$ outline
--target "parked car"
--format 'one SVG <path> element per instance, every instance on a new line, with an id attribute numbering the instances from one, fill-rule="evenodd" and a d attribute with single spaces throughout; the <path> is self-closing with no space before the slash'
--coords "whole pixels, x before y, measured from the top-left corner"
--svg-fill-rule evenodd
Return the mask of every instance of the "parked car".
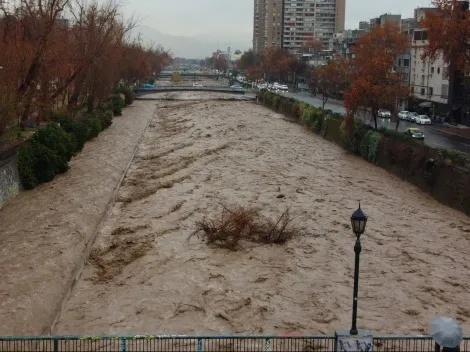
<path id="1" fill-rule="evenodd" d="M 415 122 L 418 124 L 431 124 L 431 119 L 426 115 L 420 115 L 416 117 Z"/>
<path id="2" fill-rule="evenodd" d="M 383 118 L 391 118 L 391 112 L 387 110 L 383 109 L 379 109 L 381 110 L 378 110 L 378 117 Z"/>
<path id="3" fill-rule="evenodd" d="M 415 112 L 409 112 L 407 116 L 406 120 L 410 122 L 415 122 L 416 119 L 419 115 Z"/>
<path id="4" fill-rule="evenodd" d="M 413 138 L 420 140 L 424 140 L 424 136 L 425 137 L 423 132 L 417 128 L 407 128 L 404 133 L 407 135 L 411 136 Z"/>
<path id="5" fill-rule="evenodd" d="M 151 84 L 144 84 L 142 87 L 145 89 L 151 89 L 155 87 Z"/>
<path id="6" fill-rule="evenodd" d="M 243 87 L 241 85 L 235 84 L 236 85 L 232 85 L 230 88 L 233 90 L 243 90 Z"/>
<path id="7" fill-rule="evenodd" d="M 199 83 L 193 83 L 193 87 L 203 87 L 203 85 Z"/>
<path id="8" fill-rule="evenodd" d="M 407 116 L 409 112 L 407 111 L 400 111 L 398 114 L 399 119 L 404 120 L 406 120 Z"/>
<path id="9" fill-rule="evenodd" d="M 278 85 L 277 87 L 277 91 L 286 92 L 288 92 L 288 86 L 286 85 Z"/>

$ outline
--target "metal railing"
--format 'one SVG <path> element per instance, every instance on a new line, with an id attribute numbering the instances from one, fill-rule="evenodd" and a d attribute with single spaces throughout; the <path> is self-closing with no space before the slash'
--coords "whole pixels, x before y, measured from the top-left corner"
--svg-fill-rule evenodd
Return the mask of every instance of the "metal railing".
<path id="1" fill-rule="evenodd" d="M 219 336 L 157 335 L 117 335 L 115 336 L 53 336 L 31 337 L 0 337 L 0 351 L 31 352 L 89 352 L 93 351 L 114 352 L 204 352 L 229 351 L 244 352 L 336 352 L 336 339 L 334 335 L 299 336 Z M 373 341 L 372 352 L 435 352 L 435 345 L 431 337 L 427 336 L 374 336 Z M 465 337 L 460 346 L 460 352 L 470 352 L 470 337 Z"/>

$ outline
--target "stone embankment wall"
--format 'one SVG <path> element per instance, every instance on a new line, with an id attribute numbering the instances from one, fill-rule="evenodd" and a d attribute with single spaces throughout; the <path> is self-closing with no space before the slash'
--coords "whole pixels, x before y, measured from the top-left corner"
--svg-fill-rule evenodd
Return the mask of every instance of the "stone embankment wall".
<path id="1" fill-rule="evenodd" d="M 16 156 L 9 159 L 1 162 L 0 163 L 0 209 L 3 207 L 20 192 L 21 187 L 18 173 L 16 165 Z"/>

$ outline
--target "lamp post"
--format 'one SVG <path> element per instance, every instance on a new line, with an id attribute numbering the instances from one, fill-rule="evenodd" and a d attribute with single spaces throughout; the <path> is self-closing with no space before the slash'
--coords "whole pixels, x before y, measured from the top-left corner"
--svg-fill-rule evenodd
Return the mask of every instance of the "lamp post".
<path id="1" fill-rule="evenodd" d="M 359 208 L 352 214 L 351 219 L 352 229 L 356 237 L 356 242 L 354 247 L 355 257 L 354 284 L 353 310 L 352 315 L 352 326 L 350 332 L 351 335 L 357 335 L 358 333 L 356 324 L 357 318 L 357 301 L 358 291 L 359 269 L 359 262 L 360 254 L 362 249 L 360 240 L 360 236 L 364 233 L 367 220 L 367 215 L 362 211 L 359 202 Z"/>

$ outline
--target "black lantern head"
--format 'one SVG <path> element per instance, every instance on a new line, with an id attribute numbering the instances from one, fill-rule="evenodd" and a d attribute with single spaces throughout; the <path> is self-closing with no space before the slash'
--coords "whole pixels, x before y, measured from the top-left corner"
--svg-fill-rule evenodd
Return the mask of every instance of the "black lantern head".
<path id="1" fill-rule="evenodd" d="M 352 214 L 351 219 L 351 223 L 353 232 L 359 237 L 360 236 L 364 233 L 368 217 L 361 209 L 360 204 L 359 202 L 359 208 Z"/>

